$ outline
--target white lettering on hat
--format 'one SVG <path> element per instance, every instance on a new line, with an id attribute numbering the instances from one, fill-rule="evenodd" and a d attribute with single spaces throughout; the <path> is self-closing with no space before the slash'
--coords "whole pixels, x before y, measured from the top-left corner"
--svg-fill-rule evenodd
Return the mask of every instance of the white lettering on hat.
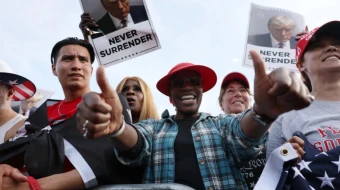
<path id="1" fill-rule="evenodd" d="M 296 54 L 296 59 L 297 61 L 300 55 L 301 51 L 300 47 L 297 47 L 296 49 L 297 55 Z"/>
<path id="2" fill-rule="evenodd" d="M 310 37 L 311 39 L 314 34 L 318 29 L 319 28 L 316 28 L 309 33 L 304 36 L 305 40 L 308 40 L 306 41 L 310 40 Z"/>

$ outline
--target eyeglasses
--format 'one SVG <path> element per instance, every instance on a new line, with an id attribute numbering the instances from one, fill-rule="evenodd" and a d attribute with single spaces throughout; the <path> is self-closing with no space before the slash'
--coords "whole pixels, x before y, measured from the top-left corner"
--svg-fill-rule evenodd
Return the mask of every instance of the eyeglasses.
<path id="1" fill-rule="evenodd" d="M 202 85 L 202 78 L 198 77 L 189 77 L 191 78 L 184 79 L 180 79 L 171 81 L 171 84 L 172 88 L 177 89 L 184 88 L 186 83 L 187 82 L 190 86 L 195 87 L 201 87 Z"/>

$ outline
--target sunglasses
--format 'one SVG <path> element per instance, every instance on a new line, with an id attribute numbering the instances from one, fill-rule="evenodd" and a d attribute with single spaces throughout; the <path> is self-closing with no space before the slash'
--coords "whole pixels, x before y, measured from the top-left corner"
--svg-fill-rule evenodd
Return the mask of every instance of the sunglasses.
<path id="1" fill-rule="evenodd" d="M 202 78 L 198 77 L 189 77 L 191 78 L 184 79 L 180 79 L 171 81 L 171 86 L 173 89 L 177 89 L 184 88 L 186 83 L 189 83 L 187 84 L 193 87 L 201 87 L 202 85 Z"/>

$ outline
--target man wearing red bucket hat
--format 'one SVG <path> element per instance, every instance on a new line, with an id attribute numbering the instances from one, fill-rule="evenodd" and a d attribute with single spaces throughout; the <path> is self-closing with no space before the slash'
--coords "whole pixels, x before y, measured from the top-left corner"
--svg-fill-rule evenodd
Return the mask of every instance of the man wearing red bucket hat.
<path id="1" fill-rule="evenodd" d="M 25 118 L 20 114 L 16 113 L 11 107 L 11 101 L 18 101 L 25 100 L 31 97 L 35 94 L 36 90 L 35 85 L 29 80 L 19 75 L 13 73 L 12 69 L 4 62 L 0 60 L 0 144 L 1 144 L 7 141 L 11 138 L 15 136 L 17 130 L 24 125 Z"/>
<path id="2" fill-rule="evenodd" d="M 83 132 L 83 124 L 88 127 L 88 138 L 96 138 L 106 135 L 110 135 L 117 156 L 121 163 L 128 165 L 146 165 L 146 171 L 144 179 L 144 183 L 180 183 L 198 189 L 248 189 L 246 184 L 240 173 L 238 166 L 256 155 L 266 140 L 266 134 L 271 122 L 280 114 L 291 109 L 300 109 L 309 105 L 312 101 L 308 97 L 308 91 L 299 78 L 283 69 L 276 70 L 267 76 L 263 61 L 258 53 L 251 51 L 254 62 L 256 76 L 255 81 L 255 104 L 253 110 L 247 110 L 238 115 L 221 115 L 214 117 L 198 112 L 203 93 L 211 89 L 216 83 L 216 73 L 208 67 L 189 63 L 181 63 L 172 68 L 169 73 L 158 81 L 157 86 L 158 90 L 169 97 L 176 108 L 176 115 L 172 116 L 166 111 L 162 114 L 162 120 L 145 120 L 133 125 L 124 123 L 121 115 L 122 109 L 117 99 L 117 95 L 108 83 L 102 68 L 97 69 L 97 81 L 103 93 L 99 94 L 93 92 L 85 95 L 82 102 L 78 106 L 78 128 Z"/>

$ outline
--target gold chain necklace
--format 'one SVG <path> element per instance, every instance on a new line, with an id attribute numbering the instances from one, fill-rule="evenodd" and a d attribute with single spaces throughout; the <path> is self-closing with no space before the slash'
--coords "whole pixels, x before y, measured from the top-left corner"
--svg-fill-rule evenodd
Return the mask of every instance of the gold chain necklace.
<path id="1" fill-rule="evenodd" d="M 61 105 L 63 104 L 64 100 L 62 100 L 58 107 L 58 111 L 57 109 L 59 115 L 62 116 L 63 115 L 67 115 L 65 114 L 61 114 L 60 111 Z M 72 112 L 77 109 L 75 108 L 71 111 Z M 71 112 L 69 112 L 69 113 L 70 113 Z"/>

